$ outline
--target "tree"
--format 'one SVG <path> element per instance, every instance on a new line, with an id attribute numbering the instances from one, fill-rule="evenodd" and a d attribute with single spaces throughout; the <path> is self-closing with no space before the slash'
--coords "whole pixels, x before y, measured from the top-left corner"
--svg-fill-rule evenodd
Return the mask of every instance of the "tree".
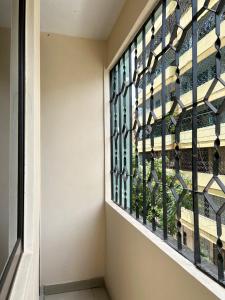
<path id="1" fill-rule="evenodd" d="M 154 158 L 154 168 L 158 179 L 158 183 L 152 180 L 150 184 L 151 162 L 146 161 L 146 179 L 148 179 L 148 183 L 153 187 L 157 184 L 158 185 L 157 190 L 154 194 L 155 198 L 155 204 L 154 208 L 152 206 L 152 198 L 153 194 L 147 184 L 146 188 L 146 192 L 147 214 L 147 220 L 152 223 L 153 216 L 153 208 L 156 222 L 158 227 L 163 228 L 163 212 L 162 189 L 162 158 Z M 173 187 L 176 194 L 181 195 L 183 188 L 179 181 L 174 179 L 175 171 L 171 169 L 167 169 L 166 175 L 167 189 L 167 213 L 168 231 L 170 235 L 175 235 L 177 231 L 176 216 L 177 207 L 177 203 L 173 194 L 170 187 L 173 182 Z M 138 188 L 136 191 L 136 187 L 133 188 L 132 199 L 132 204 L 134 211 L 136 208 L 136 197 L 138 197 L 140 214 L 143 215 L 143 166 L 139 163 L 139 173 L 140 175 Z M 187 209 L 192 210 L 192 198 L 191 193 L 187 191 L 183 198 L 181 202 L 181 206 Z M 191 185 L 190 179 L 183 175 L 182 173 L 182 177 L 187 187 Z M 135 157 L 133 157 L 133 167 L 135 170 Z M 168 163 L 168 157 L 167 160 Z"/>

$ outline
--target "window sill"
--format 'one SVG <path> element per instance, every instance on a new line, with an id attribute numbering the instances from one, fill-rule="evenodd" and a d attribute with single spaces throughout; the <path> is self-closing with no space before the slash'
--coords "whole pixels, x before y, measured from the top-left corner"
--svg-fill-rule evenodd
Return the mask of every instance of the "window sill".
<path id="1" fill-rule="evenodd" d="M 12 300 L 26 299 L 27 289 L 32 273 L 31 275 L 33 260 L 33 255 L 30 253 L 24 253 L 21 258 L 20 262 L 14 282 L 11 293 L 9 299 Z"/>
<path id="2" fill-rule="evenodd" d="M 136 220 L 112 201 L 110 200 L 106 200 L 106 204 L 119 214 L 119 215 L 135 228 L 147 239 L 152 243 L 158 247 L 158 248 L 175 262 L 202 285 L 219 299 L 225 299 L 225 295 L 224 288 L 222 287 L 209 277 L 195 267 L 191 262 L 181 255 L 148 229 L 144 226 L 138 221 Z"/>

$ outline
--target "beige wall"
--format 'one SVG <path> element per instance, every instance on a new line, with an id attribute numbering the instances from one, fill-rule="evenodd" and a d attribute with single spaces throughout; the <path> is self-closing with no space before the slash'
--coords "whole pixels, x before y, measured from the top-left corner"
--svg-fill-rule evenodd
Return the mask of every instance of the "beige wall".
<path id="1" fill-rule="evenodd" d="M 43 285 L 53 284 L 88 279 L 104 275 L 104 249 L 105 235 L 104 212 L 103 164 L 104 160 L 103 147 L 103 67 L 105 44 L 101 42 L 52 34 L 41 34 L 41 102 L 42 132 L 41 136 L 42 146 L 42 203 L 41 256 L 42 260 L 41 267 L 41 280 Z"/>
<path id="2" fill-rule="evenodd" d="M 174 258 L 173 260 L 154 243 L 116 211 L 111 205 L 106 204 L 106 229 L 107 244 L 106 267 L 106 285 L 113 300 L 123 300 L 127 299 L 132 300 L 165 300 L 206 300 L 225 299 L 224 290 L 222 287 L 214 287 L 218 285 L 213 282 L 205 275 L 199 271 L 189 262 L 183 263 L 184 268 L 179 265 L 176 261 L 176 256 L 181 256 L 172 249 L 168 250 Z M 197 272 L 200 280 L 205 280 L 205 284 L 216 292 L 216 288 L 221 297 L 219 298 L 214 295 L 204 286 L 185 270 L 183 270 L 190 265 L 194 269 L 193 274 Z"/>

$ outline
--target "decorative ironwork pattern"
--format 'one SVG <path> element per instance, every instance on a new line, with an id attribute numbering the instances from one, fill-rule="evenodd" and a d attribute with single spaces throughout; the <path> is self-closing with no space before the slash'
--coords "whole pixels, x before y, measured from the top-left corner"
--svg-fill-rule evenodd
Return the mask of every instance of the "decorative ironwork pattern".
<path id="1" fill-rule="evenodd" d="M 111 120 L 111 180 L 112 200 L 158 235 L 179 252 L 190 260 L 200 269 L 221 284 L 225 286 L 225 183 L 224 172 L 225 158 L 224 153 L 225 143 L 225 0 L 165 0 L 158 4 L 112 70 L 110 76 L 111 98 L 110 102 Z M 210 235 L 214 241 L 206 239 Z"/>

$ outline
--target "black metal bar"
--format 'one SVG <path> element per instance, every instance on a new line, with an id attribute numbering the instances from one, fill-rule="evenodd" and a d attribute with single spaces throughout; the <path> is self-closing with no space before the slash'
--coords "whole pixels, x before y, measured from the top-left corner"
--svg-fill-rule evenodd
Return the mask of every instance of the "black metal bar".
<path id="1" fill-rule="evenodd" d="M 129 138 L 130 156 L 130 189 L 129 193 L 130 205 L 130 213 L 131 215 L 133 211 L 132 204 L 132 200 L 133 188 L 132 183 L 133 165 L 133 152 L 132 133 L 133 135 L 132 126 L 132 47 L 130 44 L 129 49 Z"/>
<path id="2" fill-rule="evenodd" d="M 140 202 L 139 195 L 139 186 L 140 182 L 139 169 L 139 160 L 138 141 L 139 130 L 138 125 L 139 127 L 138 118 L 139 111 L 138 104 L 138 85 L 136 81 L 138 71 L 137 54 L 137 37 L 134 42 L 135 50 L 135 58 L 134 65 L 135 69 L 134 71 L 135 91 L 135 97 L 136 101 L 135 104 L 135 127 L 136 131 L 135 134 L 135 180 L 136 184 L 135 193 L 135 203 L 136 215 L 136 219 L 139 219 Z"/>
<path id="3" fill-rule="evenodd" d="M 127 100 L 126 93 L 126 70 L 125 57 L 125 53 L 122 60 L 123 62 L 123 126 L 122 124 L 123 132 L 123 173 L 124 191 L 124 208 L 126 211 L 127 207 L 127 181 L 128 177 L 127 170 L 127 128 L 127 108 L 126 110 L 127 103 L 126 98 Z"/>
<path id="4" fill-rule="evenodd" d="M 114 170 L 115 182 L 115 202 L 118 203 L 119 195 L 119 183 L 118 185 L 119 177 L 119 168 L 118 164 L 119 158 L 118 160 L 119 142 L 119 128 L 118 113 L 119 115 L 118 98 L 119 88 L 117 87 L 118 83 L 118 67 L 115 67 L 114 72 L 114 89 L 115 93 L 114 108 L 114 125 L 115 129 L 114 134 L 114 139 L 115 157 L 115 166 Z"/>
<path id="5" fill-rule="evenodd" d="M 217 249 L 217 257 L 218 275 L 218 279 L 220 282 L 224 282 L 224 259 L 225 259 L 223 255 L 223 244 L 221 240 L 222 231 L 221 216 L 220 209 L 219 209 L 216 214 L 217 230 L 217 241 L 216 245 Z M 214 147 L 215 149 L 213 163 L 213 174 L 214 178 L 217 178 L 219 174 L 220 160 L 221 162 L 220 151 L 220 145 L 221 121 L 220 114 L 218 114 L 217 116 L 216 114 L 215 131 L 215 138 Z M 221 77 L 221 48 L 220 50 L 221 45 L 220 32 L 221 21 L 220 14 L 216 12 L 215 16 L 216 30 L 215 30 L 217 38 L 215 43 L 216 53 L 216 78 L 219 80 Z M 217 8 L 217 12 L 218 11 L 222 10 L 222 8 Z M 224 0 L 219 3 L 223 2 L 223 6 L 225 5 Z"/>
<path id="6" fill-rule="evenodd" d="M 142 78 L 143 82 L 143 90 L 142 97 L 143 95 L 142 105 L 143 109 L 142 116 L 143 117 L 142 122 L 143 129 L 142 130 L 143 139 L 142 140 L 142 158 L 143 178 L 143 182 L 142 180 L 143 188 L 143 223 L 146 224 L 147 218 L 147 208 L 146 189 L 146 73 L 145 71 Z M 147 68 L 146 67 L 146 28 L 144 25 L 142 33 L 142 59 L 143 69 Z"/>
<path id="7" fill-rule="evenodd" d="M 154 179 L 153 174 L 157 175 L 155 171 L 155 162 L 154 143 L 155 135 L 156 121 L 153 117 L 154 113 L 154 77 L 155 76 L 150 73 L 150 82 L 151 86 L 150 91 L 150 112 L 148 122 L 150 133 L 151 156 L 150 169 L 150 174 L 149 183 L 151 187 L 151 181 L 152 180 Z M 152 189 L 151 198 L 151 205 L 152 221 L 151 219 L 152 226 L 152 230 L 155 231 L 156 229 L 156 192 L 158 192 L 158 182 L 155 182 L 157 188 L 153 190 L 152 187 L 150 188 Z M 152 53 L 154 49 L 155 33 L 155 15 L 153 12 L 152 17 L 151 39 L 150 54 L 152 56 L 151 52 Z M 158 181 L 158 177 L 157 180 Z"/>
<path id="8" fill-rule="evenodd" d="M 193 105 L 192 114 L 192 195 L 193 203 L 194 225 L 194 260 L 197 265 L 201 263 L 200 250 L 199 222 L 198 194 L 198 180 L 197 167 L 198 153 L 197 138 L 198 140 L 197 133 L 197 47 L 198 39 L 197 35 L 198 29 L 197 19 L 195 17 L 198 11 L 197 6 L 197 0 L 192 0 L 192 79 L 193 83 L 192 94 L 193 99 L 192 100 Z"/>
<path id="9" fill-rule="evenodd" d="M 179 120 L 176 125 L 175 130 L 175 152 L 174 150 L 175 158 L 175 165 L 176 177 L 180 176 L 180 151 L 179 147 L 180 139 L 180 120 Z M 180 222 L 181 214 L 181 206 L 182 202 L 181 195 L 179 195 L 179 199 L 176 204 L 177 208 L 177 244 L 178 250 L 182 250 L 182 244 L 181 225 L 181 220 Z M 176 82 L 175 86 L 176 92 L 176 105 L 180 100 L 180 71 L 179 66 L 180 52 L 178 48 L 175 53 L 176 74 Z M 179 0 L 177 0 L 176 13 L 176 24 L 177 28 L 179 27 L 180 23 L 180 9 Z M 181 119 L 182 114 L 181 112 L 180 117 Z"/>
<path id="10" fill-rule="evenodd" d="M 167 225 L 167 189 L 166 184 L 167 186 L 166 179 L 166 77 L 165 79 L 166 66 L 165 55 L 163 55 L 162 58 L 162 190 L 163 212 L 163 235 L 165 240 L 167 239 L 168 235 L 167 230 L 168 232 Z M 167 2 L 166 0 L 162 2 L 162 50 L 165 48 L 166 44 L 166 8 Z"/>
<path id="11" fill-rule="evenodd" d="M 113 115 L 114 117 L 113 106 L 114 108 L 113 99 L 114 92 L 113 87 L 113 81 L 114 73 L 113 75 L 114 70 L 113 69 L 110 73 L 110 99 L 111 97 L 110 104 L 110 139 L 111 143 L 110 148 L 111 168 L 111 172 L 110 170 L 111 176 L 111 200 L 115 201 L 114 194 L 114 171 L 113 173 L 114 167 L 114 163 L 113 138 L 114 138 L 113 133 L 114 120 Z"/>
<path id="12" fill-rule="evenodd" d="M 123 157 L 122 150 L 122 106 L 123 108 L 122 102 L 121 87 L 121 60 L 118 64 L 118 101 L 119 119 L 119 204 L 121 207 L 122 203 L 122 161 Z"/>

